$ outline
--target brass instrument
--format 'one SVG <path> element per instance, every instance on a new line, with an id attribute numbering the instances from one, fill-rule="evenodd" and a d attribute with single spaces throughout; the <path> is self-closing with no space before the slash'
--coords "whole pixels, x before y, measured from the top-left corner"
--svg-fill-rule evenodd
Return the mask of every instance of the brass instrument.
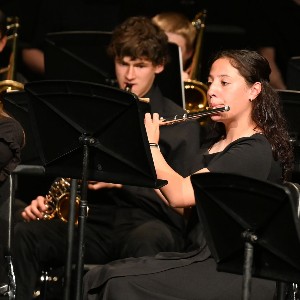
<path id="1" fill-rule="evenodd" d="M 23 84 L 14 80 L 15 76 L 16 53 L 17 51 L 17 41 L 18 35 L 19 21 L 18 17 L 11 17 L 7 18 L 7 28 L 7 43 L 6 47 L 10 46 L 11 50 L 9 58 L 8 66 L 4 67 L 0 69 L 0 74 L 6 79 L 0 82 L 0 98 L 3 93 L 8 92 L 19 90 L 23 90 L 24 86 Z"/>
<path id="2" fill-rule="evenodd" d="M 150 99 L 145 97 L 146 98 L 141 97 L 138 97 L 139 101 L 145 103 L 150 103 Z M 128 84 L 127 84 L 124 89 L 126 92 L 132 93 L 131 88 L 132 90 L 132 85 Z"/>
<path id="3" fill-rule="evenodd" d="M 66 178 L 58 177 L 52 184 L 50 188 L 46 197 L 46 203 L 47 209 L 44 213 L 43 220 L 49 220 L 55 217 L 59 217 L 62 221 L 67 222 L 69 213 L 70 196 L 70 192 L 71 178 Z M 81 185 L 78 185 L 78 191 L 76 195 L 76 203 L 75 207 L 76 211 L 75 216 L 75 224 L 78 225 L 78 216 L 80 197 L 79 190 Z"/>
<path id="4" fill-rule="evenodd" d="M 190 74 L 190 79 L 184 80 L 185 98 L 185 108 L 188 113 L 192 113 L 197 112 L 204 110 L 207 105 L 207 92 L 208 88 L 207 85 L 199 81 L 198 81 L 200 74 L 200 65 L 199 63 L 201 55 L 201 49 L 205 25 L 206 14 L 207 14 L 206 10 L 202 10 L 202 11 L 198 13 L 195 17 L 194 21 L 191 22 L 197 30 L 197 34 L 195 44 L 195 51 L 193 57 Z"/>
<path id="5" fill-rule="evenodd" d="M 124 90 L 128 92 L 131 92 L 132 85 L 128 84 L 126 85 Z"/>
<path id="6" fill-rule="evenodd" d="M 221 112 L 227 111 L 231 110 L 229 106 L 223 106 L 225 107 L 221 107 L 213 109 L 207 109 L 207 110 L 196 113 L 193 113 L 185 114 L 181 116 L 177 116 L 177 115 L 173 118 L 161 118 L 162 124 L 160 124 L 164 126 L 167 125 L 172 125 L 178 123 L 185 122 L 185 121 L 198 119 L 202 117 L 214 114 Z"/>

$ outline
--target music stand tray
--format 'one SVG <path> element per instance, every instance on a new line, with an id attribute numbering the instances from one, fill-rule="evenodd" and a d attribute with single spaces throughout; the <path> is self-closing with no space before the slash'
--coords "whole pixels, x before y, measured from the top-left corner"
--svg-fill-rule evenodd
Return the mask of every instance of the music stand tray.
<path id="1" fill-rule="evenodd" d="M 217 269 L 221 271 L 239 274 L 243 274 L 245 265 L 245 233 L 251 234 L 256 238 L 252 241 L 253 249 L 253 260 L 251 268 L 251 275 L 256 277 L 289 282 L 300 283 L 300 230 L 298 210 L 299 193 L 292 193 L 291 187 L 281 185 L 233 174 L 215 173 L 193 174 L 191 178 L 195 193 L 197 210 L 204 227 L 206 239 L 217 265 Z"/>

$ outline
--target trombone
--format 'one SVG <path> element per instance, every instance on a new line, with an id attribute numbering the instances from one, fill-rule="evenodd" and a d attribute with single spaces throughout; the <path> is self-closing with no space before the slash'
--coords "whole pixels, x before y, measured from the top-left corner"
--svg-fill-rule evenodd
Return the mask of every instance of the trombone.
<path id="1" fill-rule="evenodd" d="M 17 43 L 19 23 L 19 17 L 8 17 L 7 20 L 8 25 L 7 26 L 7 44 L 9 44 L 4 47 L 11 46 L 11 53 L 10 51 L 8 66 L 4 67 L 0 70 L 0 75 L 4 73 L 4 80 L 0 81 L 0 96 L 2 96 L 4 92 L 9 92 L 17 90 L 23 90 L 24 86 L 22 83 L 15 81 L 15 71 L 16 73 L 15 66 L 16 61 Z"/>
<path id="2" fill-rule="evenodd" d="M 191 67 L 190 78 L 184 81 L 185 99 L 185 108 L 189 113 L 193 113 L 198 112 L 204 110 L 207 104 L 207 93 L 206 95 L 208 89 L 207 85 L 197 80 L 200 76 L 200 64 L 201 50 L 203 38 L 205 27 L 205 23 L 207 12 L 205 9 L 197 14 L 192 22 L 192 24 L 197 30 L 196 40 L 195 45 L 195 51 L 194 53 Z"/>

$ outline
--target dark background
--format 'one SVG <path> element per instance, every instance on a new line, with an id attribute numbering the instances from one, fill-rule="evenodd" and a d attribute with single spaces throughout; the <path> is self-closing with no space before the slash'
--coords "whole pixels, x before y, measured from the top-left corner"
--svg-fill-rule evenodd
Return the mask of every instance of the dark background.
<path id="1" fill-rule="evenodd" d="M 23 42 L 35 43 L 38 47 L 42 47 L 41 42 L 47 33 L 52 32 L 79 30 L 91 30 L 112 31 L 116 25 L 128 17 L 135 15 L 145 15 L 151 17 L 160 12 L 165 11 L 178 11 L 185 14 L 191 21 L 201 9 L 207 9 L 206 28 L 204 34 L 203 42 L 201 46 L 201 60 L 202 66 L 201 75 L 202 79 L 206 80 L 207 70 L 207 63 L 211 54 L 221 48 L 241 48 L 247 46 L 246 30 L 248 17 L 250 6 L 247 1 L 231 0 L 232 1 L 210 0 L 141 0 L 55 0 L 50 1 L 44 0 L 0 0 L 0 8 L 8 15 L 18 15 L 20 18 L 20 35 L 19 39 Z"/>
<path id="2" fill-rule="evenodd" d="M 19 45 L 23 47 L 26 43 L 42 48 L 44 47 L 44 39 L 48 33 L 55 32 L 78 30 L 83 30 L 112 31 L 116 25 L 120 23 L 128 17 L 135 15 L 145 15 L 151 17 L 160 12 L 167 11 L 178 11 L 184 13 L 192 21 L 197 13 L 204 8 L 207 10 L 206 27 L 203 40 L 201 47 L 201 81 L 206 81 L 207 63 L 211 54 L 221 48 L 231 47 L 236 48 L 245 46 L 245 18 L 243 12 L 247 12 L 244 6 L 246 2 L 237 0 L 232 1 L 192 0 L 104 0 L 16 0 L 0 0 L 0 8 L 5 12 L 7 16 L 19 16 L 20 20 L 19 39 Z M 30 178 L 26 175 L 23 179 L 20 175 L 19 186 L 22 194 L 20 197 L 26 201 L 30 201 L 39 194 L 44 194 L 47 190 L 53 178 L 43 180 L 35 177 Z M 38 80 L 39 78 L 32 78 L 26 73 L 18 52 L 17 61 L 17 69 L 30 80 Z"/>

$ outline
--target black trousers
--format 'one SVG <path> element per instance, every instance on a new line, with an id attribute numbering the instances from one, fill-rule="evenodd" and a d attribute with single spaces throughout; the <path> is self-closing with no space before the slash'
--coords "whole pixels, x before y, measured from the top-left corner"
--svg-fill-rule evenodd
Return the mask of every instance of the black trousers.
<path id="1" fill-rule="evenodd" d="M 104 264 L 118 258 L 129 257 L 136 257 L 155 254 L 162 251 L 178 251 L 182 250 L 184 243 L 182 232 L 163 222 L 155 218 L 150 214 L 139 208 L 115 206 L 107 203 L 99 206 L 100 208 L 97 212 L 88 217 L 85 229 L 85 263 L 94 264 Z M 39 277 L 41 270 L 46 267 L 57 267 L 61 266 L 65 263 L 66 255 L 68 224 L 58 219 L 45 220 L 18 223 L 15 227 L 13 255 L 17 289 L 16 300 L 23 300 L 32 299 L 33 292 Z M 76 261 L 77 255 L 77 246 L 74 247 L 73 257 Z M 75 230 L 75 240 L 77 233 Z"/>

